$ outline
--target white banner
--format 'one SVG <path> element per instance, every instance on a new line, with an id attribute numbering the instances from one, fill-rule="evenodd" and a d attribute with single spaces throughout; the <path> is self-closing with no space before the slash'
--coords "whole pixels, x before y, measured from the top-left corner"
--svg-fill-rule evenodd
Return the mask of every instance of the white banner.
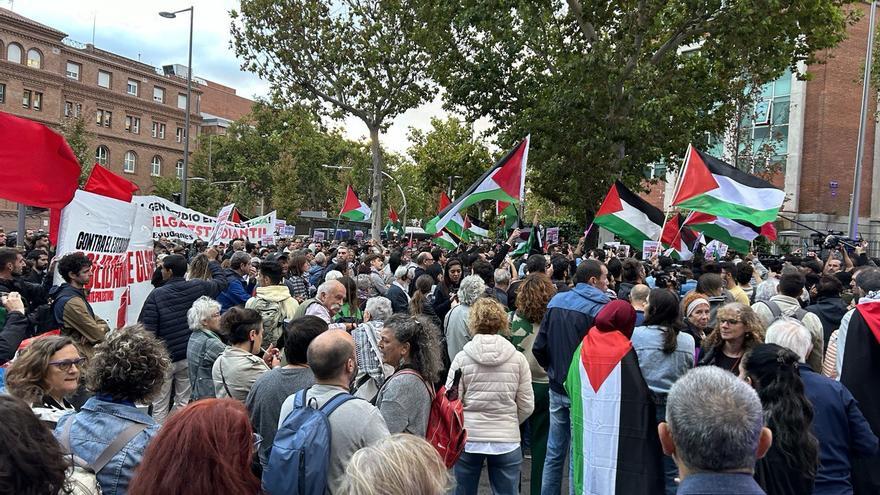
<path id="1" fill-rule="evenodd" d="M 181 243 L 188 244 L 198 240 L 207 240 L 211 238 L 217 221 L 216 217 L 204 214 L 188 208 L 183 207 L 173 202 L 157 196 L 135 196 L 132 201 L 152 211 L 153 238 L 157 240 L 163 238 Z M 259 240 L 267 229 L 269 219 L 276 214 L 274 211 L 267 215 L 253 219 L 244 224 L 227 223 L 222 227 L 216 243 L 227 243 L 236 238 L 248 238 L 254 241 Z"/>
<path id="2" fill-rule="evenodd" d="M 207 242 L 208 246 L 215 246 L 220 242 L 220 235 L 223 231 L 236 204 L 232 203 L 223 207 L 218 214 L 216 221 L 216 225 L 212 233 Z"/>
<path id="3" fill-rule="evenodd" d="M 87 289 L 89 301 L 96 315 L 107 321 L 112 329 L 136 322 L 145 299 L 152 289 L 151 278 L 154 270 L 153 231 L 150 218 L 151 212 L 132 203 L 127 203 L 111 198 L 77 190 L 73 200 L 62 210 L 57 253 L 59 257 L 72 252 L 83 252 L 92 262 L 92 277 Z M 56 274 L 56 283 L 62 283 L 61 277 Z"/>

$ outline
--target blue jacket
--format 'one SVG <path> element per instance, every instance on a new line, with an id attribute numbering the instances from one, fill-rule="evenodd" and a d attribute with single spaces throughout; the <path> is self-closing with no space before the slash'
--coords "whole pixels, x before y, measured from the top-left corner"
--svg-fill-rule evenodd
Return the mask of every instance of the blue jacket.
<path id="1" fill-rule="evenodd" d="M 557 393 L 567 395 L 563 385 L 567 376 L 574 352 L 587 332 L 592 327 L 595 316 L 610 300 L 603 291 L 585 283 L 579 283 L 572 290 L 557 294 L 550 300 L 533 347 L 533 353 L 538 363 L 547 371 L 550 381 L 550 389 Z"/>
<path id="2" fill-rule="evenodd" d="M 67 422 L 74 421 L 70 431 L 70 444 L 72 453 L 89 463 L 93 463 L 102 452 L 112 443 L 115 438 L 134 422 L 149 425 L 146 429 L 140 432 L 123 447 L 97 475 L 97 479 L 102 489 L 104 495 L 125 495 L 135 470 L 142 460 L 146 447 L 159 430 L 159 425 L 149 416 L 137 409 L 133 404 L 115 403 L 92 397 L 83 406 L 80 412 L 66 415 L 60 419 L 54 431 L 55 436 L 60 442 Z"/>
<path id="3" fill-rule="evenodd" d="M 850 480 L 851 464 L 851 457 L 866 457 L 875 455 L 878 451 L 878 439 L 872 431 L 866 419 L 858 408 L 858 403 L 843 384 L 815 372 L 807 365 L 802 362 L 799 366 L 805 394 L 814 407 L 813 432 L 819 442 L 819 465 L 815 480 L 813 495 L 852 494 L 853 488 Z"/>
<path id="4" fill-rule="evenodd" d="M 677 491 L 677 495 L 763 495 L 766 494 L 751 474 L 740 473 L 717 473 L 701 472 L 692 474 L 682 479 Z"/>
<path id="5" fill-rule="evenodd" d="M 244 278 L 231 269 L 227 269 L 225 273 L 228 283 L 227 288 L 218 295 L 216 299 L 221 305 L 221 313 L 224 313 L 233 306 L 245 304 L 251 297 L 256 284 L 255 280 L 250 283 L 245 283 Z"/>
<path id="6" fill-rule="evenodd" d="M 171 356 L 172 362 L 177 362 L 186 359 L 187 347 L 191 331 L 187 319 L 187 313 L 195 300 L 202 296 L 208 296 L 214 298 L 227 287 L 228 282 L 219 264 L 215 261 L 208 264 L 212 274 L 212 280 L 186 280 L 182 277 L 172 277 L 160 287 L 155 289 L 148 295 L 140 314 L 139 321 L 149 330 L 153 331 L 165 344 Z"/>

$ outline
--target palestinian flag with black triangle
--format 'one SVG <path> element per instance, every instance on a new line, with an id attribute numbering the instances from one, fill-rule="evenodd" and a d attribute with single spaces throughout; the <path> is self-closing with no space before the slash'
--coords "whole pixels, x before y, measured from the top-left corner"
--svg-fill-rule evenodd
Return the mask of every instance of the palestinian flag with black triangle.
<path id="1" fill-rule="evenodd" d="M 436 245 L 451 251 L 456 249 L 458 246 L 458 242 L 448 231 L 444 230 L 432 236 L 432 242 Z"/>
<path id="2" fill-rule="evenodd" d="M 574 494 L 626 495 L 654 495 L 663 493 L 662 453 L 656 426 L 655 407 L 651 399 L 651 394 L 640 370 L 637 356 L 629 339 L 619 331 L 602 331 L 595 327 L 589 330 L 574 354 L 565 383 L 565 388 L 570 399 L 571 437 Z"/>
<path id="3" fill-rule="evenodd" d="M 403 236 L 405 231 L 401 222 L 396 212 L 393 208 L 389 208 L 389 218 L 383 230 L 387 236 L 390 236 L 392 232 L 396 232 L 399 236 Z"/>
<path id="4" fill-rule="evenodd" d="M 368 221 L 371 217 L 371 210 L 364 202 L 360 201 L 357 195 L 351 186 L 347 185 L 346 194 L 343 205 L 339 216 L 353 221 Z"/>
<path id="5" fill-rule="evenodd" d="M 687 261 L 692 259 L 694 254 L 693 250 L 698 238 L 698 234 L 694 231 L 685 225 L 685 217 L 679 213 L 671 217 L 665 222 L 660 239 L 661 245 L 666 250 L 665 255 L 683 261 Z"/>
<path id="6" fill-rule="evenodd" d="M 489 231 L 483 223 L 471 218 L 467 214 L 464 217 L 464 228 L 467 233 L 469 238 L 479 237 L 484 238 L 489 237 Z"/>
<path id="7" fill-rule="evenodd" d="M 517 222 L 519 215 L 516 204 L 502 201 L 496 201 L 496 216 L 501 219 L 501 226 L 506 230 L 514 229 L 517 225 Z"/>
<path id="8" fill-rule="evenodd" d="M 726 244 L 732 249 L 741 253 L 749 253 L 752 242 L 761 234 L 761 229 L 746 222 L 734 220 L 705 213 L 697 212 L 691 212 L 685 220 L 684 224 L 695 231 L 703 233 L 708 238 L 714 239 Z"/>
<path id="9" fill-rule="evenodd" d="M 540 227 L 537 225 L 521 230 L 519 235 L 529 235 L 525 240 L 521 240 L 511 253 L 511 256 L 517 256 L 543 253 L 543 246 L 542 235 L 540 235 Z"/>
<path id="10" fill-rule="evenodd" d="M 878 394 L 878 377 L 880 377 L 880 300 L 875 297 L 870 299 L 863 297 L 852 312 L 843 344 L 845 349 L 842 354 L 838 350 L 838 359 L 843 358 L 840 375 L 840 383 L 846 387 L 858 402 L 858 408 L 864 416 L 874 433 L 880 435 L 880 394 Z M 853 459 L 852 468 L 852 480 L 855 493 L 879 493 L 880 481 L 877 474 L 880 470 L 880 454 L 870 457 Z"/>
<path id="11" fill-rule="evenodd" d="M 524 181 L 530 137 L 526 137 L 506 155 L 487 171 L 459 197 L 448 205 L 426 224 L 425 231 L 430 234 L 436 233 L 448 225 L 454 216 L 471 205 L 486 200 L 504 201 L 511 203 L 520 203 L 523 192 Z"/>
<path id="12" fill-rule="evenodd" d="M 779 210 L 785 199 L 785 193 L 768 182 L 738 169 L 698 150 L 691 145 L 688 149 L 686 158 L 680 174 L 671 205 L 681 208 L 748 222 L 754 225 L 762 225 L 776 220 Z"/>
<path id="13" fill-rule="evenodd" d="M 628 244 L 640 249 L 645 240 L 657 240 L 660 236 L 664 219 L 662 211 L 647 202 L 632 192 L 620 181 L 616 181 L 610 189 L 594 218 L 594 224 L 602 227 L 618 236 Z"/>

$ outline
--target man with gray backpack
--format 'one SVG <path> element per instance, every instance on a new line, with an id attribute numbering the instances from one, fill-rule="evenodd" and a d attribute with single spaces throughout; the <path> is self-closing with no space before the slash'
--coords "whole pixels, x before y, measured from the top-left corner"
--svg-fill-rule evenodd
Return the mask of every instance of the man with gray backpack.
<path id="1" fill-rule="evenodd" d="M 270 495 L 318 495 L 337 493 L 343 480 L 346 467 L 354 452 L 390 435 L 385 422 L 378 408 L 349 394 L 349 385 L 357 372 L 357 365 L 354 341 L 348 333 L 340 330 L 328 330 L 314 339 L 307 349 L 307 360 L 317 382 L 314 386 L 291 395 L 282 405 L 279 426 L 262 480 L 264 490 Z"/>

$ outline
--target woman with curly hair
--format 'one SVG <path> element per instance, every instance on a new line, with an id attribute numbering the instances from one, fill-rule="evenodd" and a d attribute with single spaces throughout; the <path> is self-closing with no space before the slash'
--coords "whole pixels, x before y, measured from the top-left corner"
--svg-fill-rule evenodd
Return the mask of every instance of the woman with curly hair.
<path id="1" fill-rule="evenodd" d="M 397 371 L 385 381 L 377 396 L 376 404 L 383 416 L 390 432 L 395 433 L 405 432 L 424 437 L 427 430 L 429 414 L 434 393 L 433 384 L 438 380 L 442 366 L 440 355 L 440 347 L 437 328 L 426 317 L 397 314 L 385 321 L 380 336 L 379 347 L 383 355 L 384 364 L 392 366 Z"/>
<path id="2" fill-rule="evenodd" d="M 767 453 L 756 465 L 755 478 L 768 495 L 779 495 L 812 493 L 819 460 L 819 448 L 817 439 L 812 435 L 813 406 L 806 397 L 798 366 L 799 356 L 792 351 L 775 344 L 759 344 L 743 357 L 740 376 L 755 388 L 763 406 L 766 426 L 773 431 L 773 442 Z"/>
<path id="3" fill-rule="evenodd" d="M 229 399 L 205 399 L 191 404 L 170 417 L 148 447 L 130 485 L 128 495 L 149 495 L 158 494 L 175 495 L 187 493 L 200 494 L 230 494 L 255 495 L 260 493 L 260 479 L 255 476 L 251 468 L 254 457 L 253 431 L 245 408 L 240 402 Z"/>
<path id="4" fill-rule="evenodd" d="M 30 404 L 34 413 L 53 428 L 60 417 L 75 410 L 66 399 L 77 391 L 80 375 L 80 367 L 85 360 L 79 353 L 70 337 L 51 336 L 37 339 L 26 348 L 7 370 L 6 377 L 6 387 L 8 392 Z"/>
<path id="5" fill-rule="evenodd" d="M 158 432 L 159 426 L 154 419 L 136 407 L 136 403 L 148 403 L 158 393 L 170 364 L 169 356 L 164 344 L 139 324 L 113 331 L 106 340 L 95 347 L 95 354 L 85 372 L 86 387 L 96 395 L 87 401 L 79 412 L 62 417 L 55 428 L 54 435 L 68 451 L 92 466 L 101 457 L 113 454 L 105 465 L 95 471 L 104 495 L 126 494 L 135 468 L 139 465 L 148 444 Z M 115 454 L 110 447 L 119 447 Z"/>
<path id="6" fill-rule="evenodd" d="M 69 464 L 65 459 L 64 452 L 52 435 L 51 430 L 32 413 L 28 405 L 20 399 L 6 395 L 0 395 L 0 446 L 0 467 L 0 493 L 22 495 L 54 495 L 66 492 L 65 474 Z"/>
<path id="7" fill-rule="evenodd" d="M 457 373 L 460 373 L 459 393 L 464 409 L 464 423 L 468 436 L 464 451 L 454 466 L 454 473 L 457 484 L 455 493 L 460 495 L 477 493 L 483 464 L 488 464 L 489 481 L 494 494 L 518 493 L 522 458 L 520 446 L 521 439 L 519 425 L 527 419 L 534 409 L 534 397 L 531 384 L 532 379 L 528 361 L 504 336 L 509 332 L 508 316 L 504 307 L 494 298 L 482 297 L 473 302 L 469 316 L 469 327 L 473 337 L 453 359 L 446 381 L 447 390 L 452 387 Z"/>
<path id="8" fill-rule="evenodd" d="M 698 366 L 709 365 L 717 366 L 737 374 L 743 355 L 757 345 L 763 343 L 764 328 L 763 324 L 754 311 L 749 306 L 734 302 L 723 305 L 718 309 L 715 329 L 703 340 L 701 354 Z"/>
<path id="9" fill-rule="evenodd" d="M 557 292 L 556 285 L 542 273 L 530 273 L 519 286 L 516 301 L 517 310 L 510 313 L 511 334 L 508 340 L 526 357 L 531 373 L 531 384 L 534 394 L 535 408 L 529 419 L 529 442 L 532 458 L 532 479 L 537 480 L 542 476 L 549 431 L 549 379 L 547 373 L 537 362 L 532 352 L 532 348 L 549 301 Z M 540 483 L 532 483 L 531 494 L 540 494 L 541 488 Z"/>

